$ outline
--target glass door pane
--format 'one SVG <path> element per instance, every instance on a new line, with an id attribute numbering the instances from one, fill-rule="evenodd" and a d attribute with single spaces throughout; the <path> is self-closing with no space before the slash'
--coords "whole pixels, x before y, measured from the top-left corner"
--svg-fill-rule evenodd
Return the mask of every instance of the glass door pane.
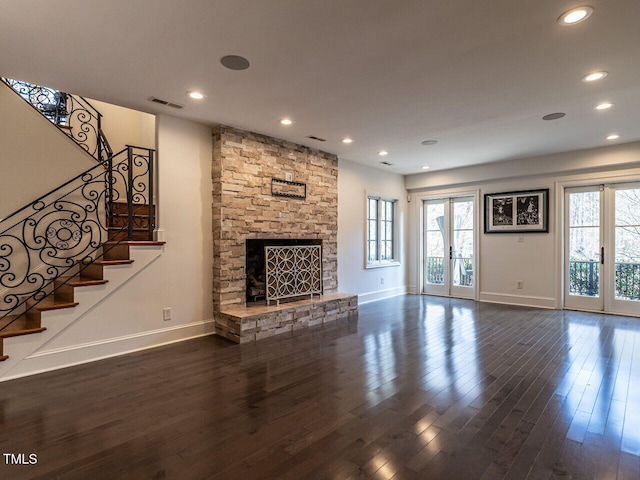
<path id="1" fill-rule="evenodd" d="M 614 239 L 613 292 L 612 310 L 616 312 L 636 314 L 640 313 L 640 253 L 640 188 L 622 188 L 614 190 Z"/>
<path id="2" fill-rule="evenodd" d="M 461 286 L 472 287 L 474 283 L 473 255 L 474 249 L 474 201 L 467 199 L 457 199 L 453 202 L 452 269 L 452 280 L 454 286 Z"/>
<path id="3" fill-rule="evenodd" d="M 572 308 L 580 308 L 592 310 L 602 310 L 600 253 L 602 244 L 601 221 L 601 192 L 598 188 L 587 191 L 568 192 L 566 197 L 567 203 L 567 246 L 565 284 L 565 306 Z"/>
<path id="4" fill-rule="evenodd" d="M 426 288 L 430 285 L 444 285 L 445 281 L 445 233 L 446 229 L 445 222 L 445 201 L 430 201 L 425 203 L 425 267 L 424 265 L 425 277 L 424 281 Z"/>

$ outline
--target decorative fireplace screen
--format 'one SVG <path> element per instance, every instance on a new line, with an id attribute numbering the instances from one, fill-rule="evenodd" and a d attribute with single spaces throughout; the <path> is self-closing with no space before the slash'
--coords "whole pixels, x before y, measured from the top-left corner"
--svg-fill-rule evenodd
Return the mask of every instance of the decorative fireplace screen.
<path id="1" fill-rule="evenodd" d="M 322 294 L 322 258 L 320 245 L 309 245 L 307 246 L 265 246 L 265 253 L 266 299 L 269 306 L 271 300 L 275 300 L 278 306 L 281 299 L 307 295 Z"/>

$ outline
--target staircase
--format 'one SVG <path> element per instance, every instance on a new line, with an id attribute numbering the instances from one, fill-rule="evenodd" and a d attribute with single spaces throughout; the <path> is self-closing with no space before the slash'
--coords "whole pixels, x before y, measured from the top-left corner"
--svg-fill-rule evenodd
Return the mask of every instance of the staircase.
<path id="1" fill-rule="evenodd" d="M 98 259 L 87 265 L 79 272 L 77 266 L 71 276 L 61 277 L 55 280 L 53 292 L 38 302 L 31 300 L 25 306 L 25 312 L 20 314 L 8 315 L 0 320 L 0 361 L 6 361 L 9 357 L 5 351 L 5 340 L 14 337 L 44 332 L 46 328 L 43 324 L 43 314 L 49 311 L 74 308 L 79 305 L 76 301 L 76 290 L 86 287 L 106 284 L 105 271 L 111 267 L 134 264 L 134 260 L 130 258 L 130 246 L 140 246 L 163 245 L 165 242 L 143 241 L 110 241 L 103 244 L 104 253 L 99 254 Z"/>
<path id="2" fill-rule="evenodd" d="M 159 242 L 142 239 L 147 231 L 144 227 L 153 222 L 146 212 L 154 210 L 147 205 L 140 205 L 137 210 L 136 219 L 141 228 L 134 228 L 134 240 L 128 240 L 126 226 L 126 215 L 122 212 L 123 206 L 116 207 L 120 212 L 120 227 L 109 227 L 109 233 L 110 239 L 96 252 L 95 259 L 86 265 L 76 265 L 65 275 L 61 276 L 54 281 L 52 291 L 40 300 L 29 299 L 24 305 L 24 312 L 6 316 L 0 320 L 0 362 L 7 360 L 9 356 L 5 354 L 5 339 L 44 332 L 46 328 L 43 324 L 43 313 L 50 311 L 78 307 L 75 290 L 109 283 L 105 278 L 105 271 L 112 267 L 134 264 L 130 252 L 132 246 L 141 246 L 164 245 L 164 242 Z"/>
<path id="3" fill-rule="evenodd" d="M 155 182 L 153 149 L 130 146 L 113 155 L 99 124 L 95 129 L 95 140 L 80 145 L 98 161 L 97 165 L 0 221 L 0 362 L 7 361 L 12 338 L 41 333 L 47 329 L 45 319 L 47 312 L 78 307 L 76 290 L 108 284 L 105 274 L 110 268 L 132 265 L 131 246 L 164 245 L 153 240 L 153 232 L 156 224 L 153 188 Z M 68 117 L 62 117 L 59 112 L 75 112 L 78 101 L 70 94 L 56 92 L 56 100 L 63 99 L 68 103 L 56 105 L 56 115 L 49 115 L 47 109 L 34 105 L 46 118 L 61 127 L 61 133 L 75 139 L 68 124 Z M 31 94 L 25 95 L 4 80 L 26 100 L 30 102 Z M 45 87 L 29 86 L 27 92 L 40 91 Z M 102 115 L 96 111 L 91 115 L 99 120 Z"/>

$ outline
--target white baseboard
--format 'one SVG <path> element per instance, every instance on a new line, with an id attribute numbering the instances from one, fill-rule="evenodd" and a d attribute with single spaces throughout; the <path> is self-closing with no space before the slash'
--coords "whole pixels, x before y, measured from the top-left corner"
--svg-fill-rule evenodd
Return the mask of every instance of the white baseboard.
<path id="1" fill-rule="evenodd" d="M 488 292 L 481 292 L 479 296 L 478 300 L 482 302 L 494 303 L 523 306 L 539 308 L 556 309 L 556 299 L 552 297 L 543 297 L 518 295 Z"/>
<path id="2" fill-rule="evenodd" d="M 214 322 L 212 318 L 204 321 L 169 327 L 115 338 L 75 345 L 63 348 L 38 351 L 24 358 L 22 362 L 7 376 L 1 378 L 0 382 L 91 362 L 179 342 L 203 336 L 214 334 Z"/>
<path id="3" fill-rule="evenodd" d="M 360 305 L 384 299 L 407 294 L 408 288 L 405 286 L 388 289 L 375 291 L 362 294 L 358 294 L 358 304 Z"/>

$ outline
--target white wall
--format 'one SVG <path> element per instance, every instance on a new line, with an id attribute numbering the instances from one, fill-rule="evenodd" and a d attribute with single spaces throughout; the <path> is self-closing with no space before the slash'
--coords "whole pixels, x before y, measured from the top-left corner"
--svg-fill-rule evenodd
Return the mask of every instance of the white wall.
<path id="1" fill-rule="evenodd" d="M 140 349 L 211 333 L 213 329 L 212 296 L 212 222 L 211 215 L 212 193 L 211 169 L 212 153 L 212 131 L 209 127 L 161 114 L 158 118 L 157 130 L 159 185 L 159 226 L 163 229 L 166 244 L 160 254 L 141 252 L 147 259 L 134 266 L 139 269 L 134 277 L 125 281 L 114 294 L 103 299 L 93 308 L 52 337 L 45 332 L 40 335 L 47 341 L 18 367 L 6 373 L 11 377 L 29 375 L 39 371 L 59 368 Z M 166 306 L 172 308 L 172 321 L 163 321 L 163 310 Z M 12 359 L 11 341 L 5 341 L 5 351 L 10 357 L 4 364 L 9 364 Z M 24 336 L 29 341 L 34 341 L 35 335 Z"/>
<path id="2" fill-rule="evenodd" d="M 429 172 L 406 176 L 405 181 L 405 187 L 410 191 L 424 191 L 459 185 L 480 184 L 492 182 L 498 180 L 510 180 L 515 178 L 528 179 L 544 176 L 552 178 L 559 175 L 566 175 L 572 172 L 579 173 L 591 171 L 595 173 L 607 170 L 612 170 L 628 168 L 631 162 L 640 162 L 640 141 L 613 146 L 568 152 L 559 154 L 492 163 L 469 167 Z"/>
<path id="3" fill-rule="evenodd" d="M 102 122 L 102 128 L 115 154 L 127 145 L 131 145 L 146 148 L 155 149 L 155 136 L 156 132 L 155 123 L 155 116 L 150 114 L 106 103 L 91 99 L 88 101 L 103 115 Z"/>
<path id="4" fill-rule="evenodd" d="M 347 160 L 339 160 L 338 171 L 338 288 L 340 292 L 358 294 L 360 303 L 407 293 L 407 266 L 409 261 L 405 247 L 407 220 L 407 197 L 402 176 L 367 167 Z M 366 257 L 366 194 L 376 194 L 398 199 L 398 219 L 399 225 L 400 265 L 369 269 L 365 269 Z M 384 278 L 384 285 L 380 282 Z"/>
<path id="5" fill-rule="evenodd" d="M 478 270 L 479 287 L 478 300 L 553 308 L 562 308 L 562 247 L 563 235 L 562 200 L 565 186 L 572 186 L 640 180 L 640 142 L 487 165 L 483 167 L 470 167 L 410 176 L 406 176 L 406 186 L 417 201 L 411 204 L 409 240 L 410 258 L 409 278 L 417 285 L 421 285 L 419 264 L 421 243 L 420 224 L 422 199 L 427 198 L 455 196 L 461 192 L 477 192 L 481 203 L 477 206 L 480 219 L 484 218 L 484 194 L 500 192 L 550 188 L 550 208 L 549 233 L 523 234 L 483 234 L 483 222 L 479 221 Z M 518 280 L 524 281 L 523 289 L 516 289 Z"/>
<path id="6" fill-rule="evenodd" d="M 4 82 L 0 82 L 0 165 L 0 220 L 27 204 L 86 170 L 96 165 L 96 161 L 72 140 L 15 93 Z"/>

